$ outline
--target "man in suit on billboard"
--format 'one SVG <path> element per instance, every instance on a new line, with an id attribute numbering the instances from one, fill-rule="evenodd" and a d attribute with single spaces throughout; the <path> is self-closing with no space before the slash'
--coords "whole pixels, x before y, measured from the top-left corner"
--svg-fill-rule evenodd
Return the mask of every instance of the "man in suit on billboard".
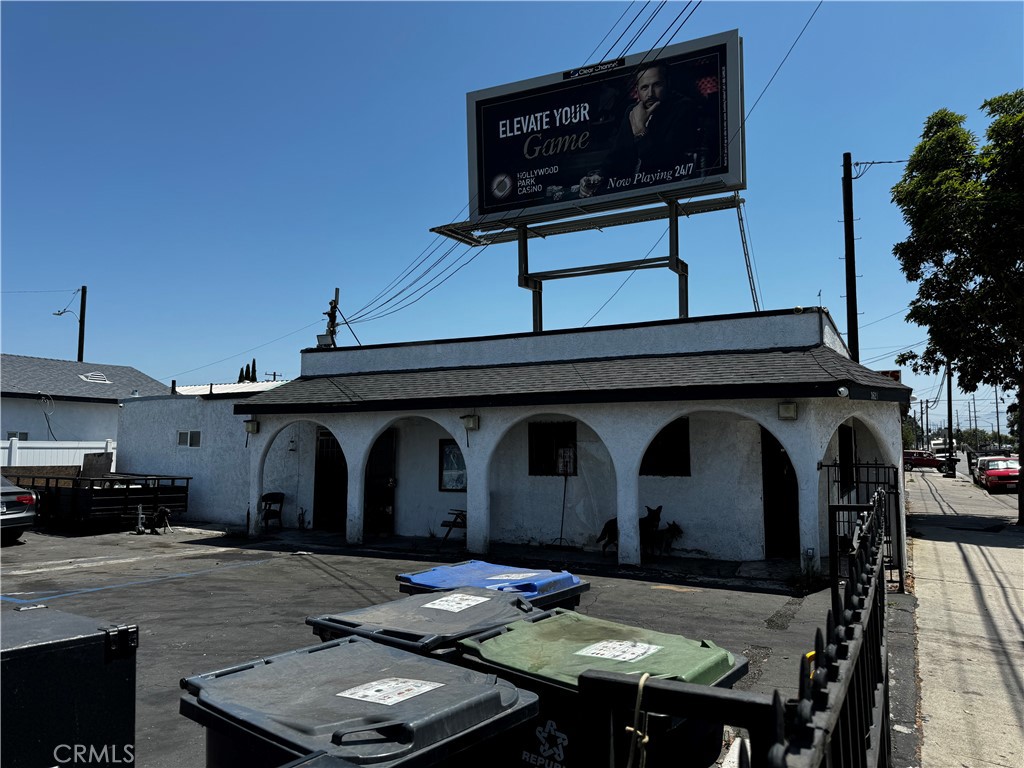
<path id="1" fill-rule="evenodd" d="M 589 183 L 581 184 L 581 197 L 623 189 L 648 186 L 682 178 L 700 171 L 705 148 L 701 122 L 702 105 L 695 99 L 673 89 L 669 80 L 668 68 L 662 63 L 654 63 L 640 68 L 630 80 L 630 102 L 622 119 L 612 147 L 600 169 L 584 179 Z M 600 177 L 600 184 L 595 183 L 595 174 Z"/>

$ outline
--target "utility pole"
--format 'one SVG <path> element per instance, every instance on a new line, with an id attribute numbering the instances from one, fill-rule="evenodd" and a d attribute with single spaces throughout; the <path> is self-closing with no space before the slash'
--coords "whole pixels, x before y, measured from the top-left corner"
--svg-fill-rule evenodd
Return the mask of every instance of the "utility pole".
<path id="1" fill-rule="evenodd" d="M 66 308 L 52 313 L 55 316 L 62 316 L 68 313 L 75 315 L 79 322 L 78 348 L 77 357 L 77 362 L 84 362 L 85 320 L 86 316 L 87 286 L 81 286 L 78 292 L 80 293 L 80 309 L 77 315 L 72 311 Z"/>
<path id="2" fill-rule="evenodd" d="M 845 251 L 846 297 L 847 307 L 847 340 L 852 360 L 859 363 L 859 337 L 857 303 L 855 246 L 853 212 L 852 175 L 852 153 L 843 153 L 843 176 L 842 181 Z"/>
<path id="3" fill-rule="evenodd" d="M 77 360 L 79 363 L 84 361 L 85 322 L 86 316 L 86 308 L 87 286 L 82 285 L 81 290 L 79 321 L 78 355 Z"/>
<path id="4" fill-rule="evenodd" d="M 996 447 L 998 450 L 1001 446 L 999 412 L 999 402 L 998 391 L 994 386 L 995 404 L 995 414 L 996 436 Z"/>
<path id="5" fill-rule="evenodd" d="M 957 459 L 955 453 L 953 437 L 953 411 L 952 390 L 953 386 L 951 368 L 951 364 L 947 361 L 946 371 L 947 387 L 947 470 L 945 476 L 951 478 L 955 478 L 956 474 L 956 467 Z"/>

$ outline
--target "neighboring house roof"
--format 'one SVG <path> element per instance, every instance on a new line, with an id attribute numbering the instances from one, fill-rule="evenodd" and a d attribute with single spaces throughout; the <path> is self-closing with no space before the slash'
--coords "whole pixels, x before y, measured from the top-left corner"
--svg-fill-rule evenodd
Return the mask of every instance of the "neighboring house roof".
<path id="1" fill-rule="evenodd" d="M 207 399 L 235 398 L 246 397 L 273 389 L 287 382 L 283 380 L 271 381 L 211 384 L 177 386 L 175 391 L 177 395 L 198 396 Z"/>
<path id="2" fill-rule="evenodd" d="M 120 400 L 135 396 L 139 397 L 169 394 L 170 388 L 132 367 L 41 358 L 7 354 L 0 357 L 0 393 L 5 397 L 36 398 L 43 394 L 55 400 L 108 403 L 115 404 Z"/>
<path id="3" fill-rule="evenodd" d="M 670 400 L 703 400 L 775 397 L 836 397 L 838 388 L 845 385 L 850 398 L 908 403 L 911 389 L 884 375 L 867 369 L 827 346 L 800 348 L 627 357 L 363 373 L 303 377 L 235 405 L 235 413 L 299 413 L 442 408 L 446 407 Z"/>

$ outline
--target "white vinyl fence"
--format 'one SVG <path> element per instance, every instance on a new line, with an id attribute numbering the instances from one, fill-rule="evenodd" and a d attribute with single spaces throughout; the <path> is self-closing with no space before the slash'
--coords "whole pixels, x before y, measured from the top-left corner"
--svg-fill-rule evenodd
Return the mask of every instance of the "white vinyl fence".
<path id="1" fill-rule="evenodd" d="M 84 455 L 92 453 L 108 452 L 114 455 L 114 467 L 116 467 L 116 442 L 111 439 L 99 441 L 19 441 L 16 437 L 0 442 L 0 465 L 8 467 L 25 466 L 82 466 Z"/>

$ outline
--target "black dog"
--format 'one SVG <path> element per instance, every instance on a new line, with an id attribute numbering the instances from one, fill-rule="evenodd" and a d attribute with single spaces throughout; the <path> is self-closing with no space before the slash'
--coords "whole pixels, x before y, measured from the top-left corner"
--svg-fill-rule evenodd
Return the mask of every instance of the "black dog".
<path id="1" fill-rule="evenodd" d="M 159 507 L 154 515 L 150 518 L 150 534 L 156 535 L 160 535 L 160 530 L 162 529 L 173 533 L 173 529 L 170 527 L 169 522 L 171 511 L 165 507 Z"/>
<path id="2" fill-rule="evenodd" d="M 646 548 L 645 541 L 651 542 L 660 525 L 661 505 L 655 508 L 646 507 L 647 514 L 639 520 L 639 526 L 642 550 Z M 603 540 L 602 553 L 606 552 L 609 546 L 618 547 L 618 527 L 617 518 L 611 518 L 605 523 L 599 536 L 596 541 L 600 544 Z"/>
<path id="3" fill-rule="evenodd" d="M 665 528 L 654 531 L 652 538 L 651 547 L 649 550 L 645 549 L 645 554 L 660 555 L 664 555 L 670 553 L 674 542 L 682 536 L 683 532 L 682 528 L 675 521 L 671 521 Z"/>

